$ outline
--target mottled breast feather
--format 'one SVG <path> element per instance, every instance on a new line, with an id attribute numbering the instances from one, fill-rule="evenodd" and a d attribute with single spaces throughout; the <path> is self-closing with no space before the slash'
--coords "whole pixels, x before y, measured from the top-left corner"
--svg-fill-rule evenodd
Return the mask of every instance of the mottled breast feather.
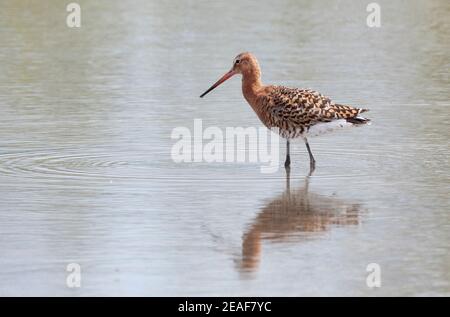
<path id="1" fill-rule="evenodd" d="M 312 126 L 318 123 L 324 122 L 328 122 L 339 119 L 348 119 L 353 118 L 362 112 L 367 111 L 367 109 L 356 108 L 345 105 L 336 104 L 327 97 L 313 90 L 307 89 L 303 89 L 289 88 L 281 86 L 272 86 L 265 88 L 268 90 L 258 98 L 261 106 L 258 115 L 264 124 L 271 129 L 278 128 L 281 136 L 287 138 L 295 138 L 300 136 L 308 130 Z"/>

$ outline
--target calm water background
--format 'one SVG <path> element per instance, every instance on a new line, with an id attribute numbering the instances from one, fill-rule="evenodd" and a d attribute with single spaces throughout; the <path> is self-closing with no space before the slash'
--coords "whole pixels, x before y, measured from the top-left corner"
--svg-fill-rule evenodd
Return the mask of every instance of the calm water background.
<path id="1" fill-rule="evenodd" d="M 64 1 L 24 1 L 2 0 L 0 14 L 0 291 L 0 295 L 442 295 L 450 295 L 450 164 L 449 133 L 450 115 L 450 3 L 446 1 L 379 1 L 382 11 L 382 28 L 374 29 L 366 27 L 366 1 L 259 1 L 257 6 L 236 1 L 78 1 L 82 8 L 82 28 L 68 29 Z M 262 126 L 241 95 L 239 78 L 234 78 L 202 100 L 197 96 L 230 67 L 235 54 L 247 50 L 255 53 L 263 68 L 263 82 L 318 89 L 338 102 L 369 107 L 373 125 L 309 140 L 318 162 L 316 173 L 307 181 L 308 157 L 303 143 L 293 144 L 291 181 L 287 190 L 284 168 L 273 174 L 261 174 L 257 163 L 174 163 L 170 157 L 172 129 L 179 126 L 193 127 L 193 118 L 201 118 L 205 127 Z M 366 285 L 366 266 L 373 261 L 382 267 L 382 288 L 370 290 Z M 82 288 L 66 288 L 66 264 L 75 262 L 82 266 Z"/>

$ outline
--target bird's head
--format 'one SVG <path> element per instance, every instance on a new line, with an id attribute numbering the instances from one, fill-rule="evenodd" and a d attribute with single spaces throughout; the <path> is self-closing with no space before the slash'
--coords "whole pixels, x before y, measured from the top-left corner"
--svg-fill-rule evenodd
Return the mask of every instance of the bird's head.
<path id="1" fill-rule="evenodd" d="M 226 73 L 214 84 L 206 91 L 199 97 L 205 96 L 208 93 L 227 80 L 236 74 L 241 74 L 245 77 L 252 76 L 257 76 L 259 79 L 260 73 L 260 68 L 257 60 L 255 56 L 249 52 L 245 52 L 238 55 L 234 58 L 233 63 L 231 70 Z"/>
<path id="2" fill-rule="evenodd" d="M 235 57 L 233 64 L 232 70 L 239 74 L 246 75 L 250 75 L 254 73 L 255 72 L 259 72 L 259 65 L 257 60 L 255 56 L 252 54 L 248 52 L 244 52 Z"/>

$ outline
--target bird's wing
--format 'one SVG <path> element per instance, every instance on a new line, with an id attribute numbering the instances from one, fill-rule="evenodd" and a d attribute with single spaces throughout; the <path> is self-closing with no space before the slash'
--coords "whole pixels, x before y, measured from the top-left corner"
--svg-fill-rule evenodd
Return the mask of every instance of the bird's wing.
<path id="1" fill-rule="evenodd" d="M 274 86 L 271 91 L 266 97 L 266 101 L 274 126 L 294 125 L 308 127 L 320 122 L 328 122 L 339 119 L 348 119 L 357 117 L 362 112 L 367 111 L 367 109 L 356 108 L 345 105 L 336 104 L 327 97 L 315 91 L 308 89 L 303 89 L 289 88 L 281 86 Z"/>

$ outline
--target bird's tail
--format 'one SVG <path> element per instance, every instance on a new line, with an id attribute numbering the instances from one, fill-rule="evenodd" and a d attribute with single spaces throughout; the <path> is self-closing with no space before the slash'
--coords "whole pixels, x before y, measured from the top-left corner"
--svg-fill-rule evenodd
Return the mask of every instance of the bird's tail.
<path id="1" fill-rule="evenodd" d="M 339 117 L 354 125 L 357 125 L 370 124 L 370 120 L 364 117 L 360 116 L 361 113 L 369 111 L 369 109 L 351 107 L 346 105 L 337 104 L 335 105 L 336 113 L 337 111 Z"/>
<path id="2" fill-rule="evenodd" d="M 359 116 L 357 116 L 350 118 L 346 118 L 346 121 L 355 125 L 370 124 L 370 119 Z"/>
<path id="3" fill-rule="evenodd" d="M 360 116 L 361 113 L 369 111 L 369 109 L 359 108 L 356 116 L 348 118 L 346 120 L 351 123 L 355 125 L 371 124 L 370 123 L 370 119 Z"/>

